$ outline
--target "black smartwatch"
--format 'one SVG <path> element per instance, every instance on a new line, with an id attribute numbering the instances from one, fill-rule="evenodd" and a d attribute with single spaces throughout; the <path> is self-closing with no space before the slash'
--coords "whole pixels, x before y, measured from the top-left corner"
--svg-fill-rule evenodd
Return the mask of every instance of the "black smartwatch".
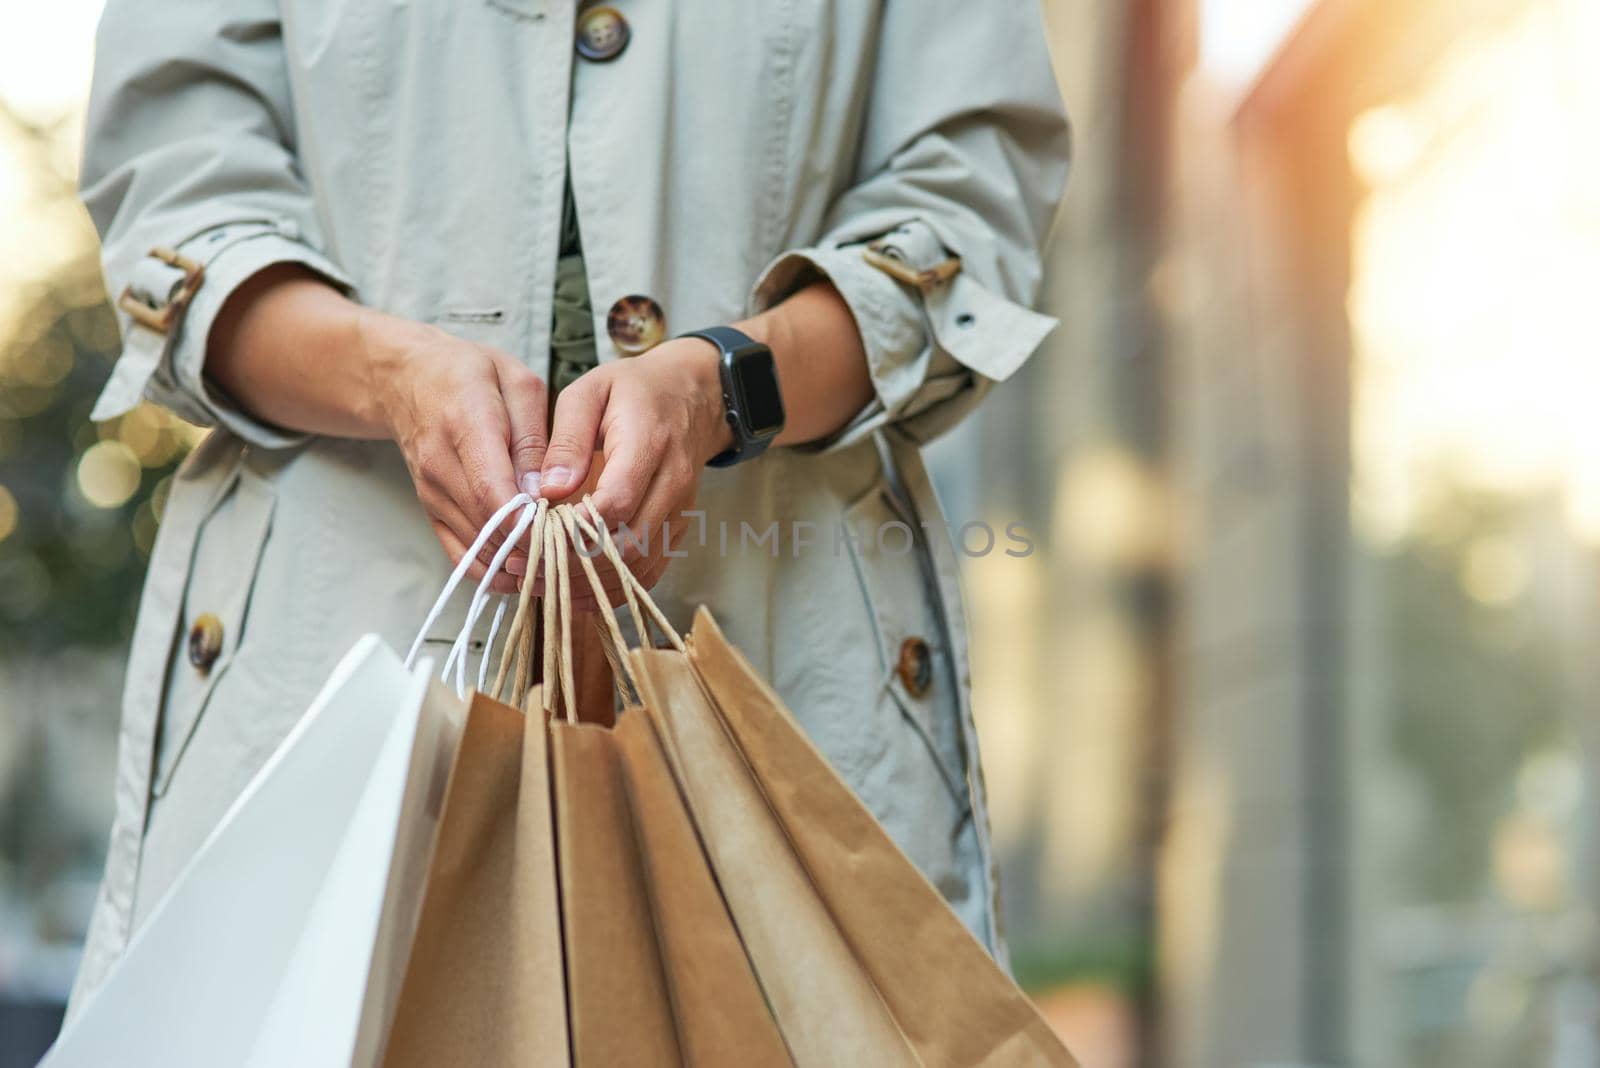
<path id="1" fill-rule="evenodd" d="M 760 456 L 785 426 L 785 413 L 773 355 L 769 347 L 730 327 L 717 326 L 681 335 L 708 340 L 720 350 L 720 378 L 726 420 L 734 435 L 734 446 L 707 461 L 709 466 L 728 467 Z"/>

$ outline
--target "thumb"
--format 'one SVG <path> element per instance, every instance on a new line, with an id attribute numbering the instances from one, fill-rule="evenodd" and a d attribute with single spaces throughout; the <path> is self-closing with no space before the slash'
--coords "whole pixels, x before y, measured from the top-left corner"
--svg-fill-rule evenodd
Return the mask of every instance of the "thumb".
<path id="1" fill-rule="evenodd" d="M 540 471 L 541 495 L 557 501 L 576 491 L 584 482 L 590 468 L 602 419 L 609 396 L 609 378 L 591 372 L 582 376 L 561 391 L 557 398 L 548 444 Z"/>

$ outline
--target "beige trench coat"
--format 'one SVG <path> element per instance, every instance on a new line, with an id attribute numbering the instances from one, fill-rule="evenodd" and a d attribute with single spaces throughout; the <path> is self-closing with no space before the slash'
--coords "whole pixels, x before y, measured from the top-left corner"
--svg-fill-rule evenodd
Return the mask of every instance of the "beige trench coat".
<path id="1" fill-rule="evenodd" d="M 1002 953 L 954 551 L 918 451 L 1030 356 L 1054 323 L 1033 312 L 1043 240 L 1064 179 L 1068 139 L 1035 0 L 617 0 L 627 46 L 604 63 L 574 52 L 585 30 L 604 49 L 618 26 L 586 21 L 572 0 L 110 0 L 99 31 L 82 192 L 104 240 L 107 283 L 123 302 L 124 349 L 94 415 L 108 419 L 147 397 L 214 431 L 175 478 L 150 565 L 127 673 L 110 855 L 74 1002 L 101 980 L 143 918 L 359 635 L 374 630 L 403 650 L 448 570 L 394 445 L 304 437 L 258 422 L 216 390 L 201 372 L 207 331 L 224 299 L 246 278 L 273 262 L 305 263 L 371 306 L 446 328 L 546 369 L 564 178 L 570 166 L 603 361 L 622 356 L 608 340 L 607 309 L 624 295 L 650 295 L 665 311 L 667 335 L 733 320 L 775 301 L 817 272 L 843 293 L 864 337 L 877 398 L 836 440 L 704 474 L 697 523 L 658 591 L 681 626 L 702 601 L 787 701 L 826 754 L 977 934 Z M 220 656 L 203 675 L 186 656 L 191 627 L 203 612 L 221 622 Z M 895 671 L 908 639 L 929 649 L 923 680 Z M 185 307 L 185 271 L 151 252 L 161 246 L 204 268 Z M 862 243 L 877 238 L 912 271 L 869 265 Z M 919 285 L 907 280 L 955 255 L 959 273 Z M 461 617 L 459 609 L 429 636 L 441 649 Z"/>

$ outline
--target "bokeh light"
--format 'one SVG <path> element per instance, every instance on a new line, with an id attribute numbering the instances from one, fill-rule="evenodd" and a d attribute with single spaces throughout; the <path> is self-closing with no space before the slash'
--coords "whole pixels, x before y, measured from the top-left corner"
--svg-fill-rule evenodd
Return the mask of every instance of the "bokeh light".
<path id="1" fill-rule="evenodd" d="M 1464 589 L 1473 600 L 1486 605 L 1504 605 L 1514 600 L 1526 590 L 1529 578 L 1529 564 L 1526 554 L 1519 545 L 1506 537 L 1486 536 L 1474 540 L 1468 549 L 1463 563 L 1461 579 Z"/>
<path id="2" fill-rule="evenodd" d="M 4 541 L 16 530 L 19 519 L 19 509 L 14 496 L 4 485 L 0 485 L 0 541 Z"/>
<path id="3" fill-rule="evenodd" d="M 128 446 L 119 441 L 101 441 L 84 452 L 77 465 L 77 484 L 84 498 L 97 507 L 107 509 L 119 507 L 127 502 L 138 489 L 141 481 L 141 467 L 138 458 Z"/>

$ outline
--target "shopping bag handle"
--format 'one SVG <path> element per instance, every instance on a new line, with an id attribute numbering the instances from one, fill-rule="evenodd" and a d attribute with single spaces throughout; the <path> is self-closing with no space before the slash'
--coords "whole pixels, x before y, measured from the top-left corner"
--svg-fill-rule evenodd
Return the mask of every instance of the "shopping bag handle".
<path id="1" fill-rule="evenodd" d="M 521 586 L 516 609 L 502 650 L 492 689 L 486 689 L 487 670 L 501 613 L 497 612 L 480 666 L 478 689 L 496 696 L 503 695 L 508 678 L 512 680 L 518 698 L 527 691 L 530 670 L 532 578 L 538 575 L 541 558 L 547 563 L 544 609 L 547 617 L 545 652 L 545 703 L 547 712 L 556 695 L 571 687 L 563 681 L 571 679 L 571 594 L 570 569 L 566 563 L 568 538 L 578 546 L 581 565 L 600 605 L 608 602 L 602 584 L 590 558 L 599 553 L 585 545 L 576 530 L 571 505 L 552 506 L 536 516 L 529 537 L 527 580 Z M 605 653 L 613 664 L 619 666 L 615 650 L 627 647 L 614 614 L 602 610 L 601 619 L 607 627 Z M 634 593 L 625 586 L 631 602 Z"/>
<path id="2" fill-rule="evenodd" d="M 528 689 L 531 666 L 531 591 L 542 561 L 544 568 L 544 711 L 553 712 L 559 699 L 569 719 L 576 717 L 571 642 L 572 596 L 568 544 L 577 548 L 581 568 L 594 593 L 601 618 L 602 648 L 615 671 L 635 694 L 637 688 L 626 661 L 626 641 L 593 561 L 596 545 L 618 574 L 631 618 L 641 643 L 650 641 L 647 619 L 674 648 L 683 651 L 684 643 L 666 615 L 623 560 L 620 549 L 588 495 L 578 504 L 553 505 L 520 493 L 498 508 L 456 565 L 413 642 L 405 663 L 411 667 L 426 637 L 488 541 L 512 513 L 522 509 L 476 587 L 464 621 L 441 668 L 441 679 L 449 680 L 453 670 L 457 696 L 466 697 L 466 674 L 472 635 L 492 595 L 490 588 L 519 542 L 528 538 L 528 565 L 491 689 L 486 691 L 490 658 L 509 602 L 500 596 L 478 668 L 477 689 L 499 695 L 510 676 L 520 697 Z"/>
<path id="3" fill-rule="evenodd" d="M 469 653 L 471 635 L 490 596 L 490 586 L 502 570 L 506 560 L 528 529 L 537 523 L 542 526 L 548 507 L 546 500 L 533 501 L 529 499 L 511 532 L 498 549 L 474 593 L 465 622 L 445 662 L 441 677 L 447 679 L 453 666 L 455 670 L 457 695 L 464 699 L 467 691 L 465 673 L 466 664 Z M 483 652 L 485 662 L 490 654 L 494 636 L 492 632 Z M 485 671 L 480 667 L 480 686 Z"/>
<path id="4" fill-rule="evenodd" d="M 603 650 L 614 672 L 622 676 L 630 692 L 636 692 L 632 675 L 622 655 L 627 646 L 615 613 L 609 605 L 609 598 L 591 557 L 599 554 L 603 549 L 589 549 L 579 528 L 575 509 L 564 505 L 556 510 L 556 516 L 564 528 L 567 537 L 577 549 L 578 560 L 596 600 L 604 642 Z M 629 574 L 626 568 L 620 567 L 620 559 L 612 563 L 617 568 L 630 609 L 638 626 L 643 626 L 633 592 L 622 575 Z"/>
<path id="5" fill-rule="evenodd" d="M 527 620 L 535 577 L 538 571 L 545 539 L 544 532 L 550 509 L 548 501 L 537 501 L 534 520 L 528 533 L 529 545 L 525 577 L 520 587 L 516 611 L 506 637 L 492 689 L 486 689 L 485 684 L 500 613 L 491 627 L 480 662 L 477 689 L 498 698 L 504 693 L 505 683 L 514 661 L 515 665 L 514 687 L 519 705 L 530 684 L 530 649 L 532 634 Z"/>
<path id="6" fill-rule="evenodd" d="M 557 532 L 557 524 L 546 524 L 543 668 L 543 706 L 546 713 L 555 714 L 558 695 L 569 722 L 577 723 L 577 714 L 571 648 L 571 618 L 572 610 L 566 534 L 564 528 Z"/>
<path id="7" fill-rule="evenodd" d="M 408 652 L 405 663 L 408 669 L 413 665 L 422 644 L 488 540 L 512 512 L 521 509 L 511 533 L 498 548 L 473 594 L 465 620 L 443 664 L 440 677 L 447 680 L 454 668 L 456 693 L 464 698 L 466 694 L 466 669 L 472 634 L 491 595 L 490 586 L 503 570 L 505 562 L 530 526 L 541 523 L 548 508 L 548 501 L 535 501 L 529 494 L 519 493 L 502 505 L 491 517 L 458 562 L 426 617 Z M 502 597 L 496 611 L 478 675 L 480 690 L 485 680 L 488 657 L 505 611 L 505 601 Z"/>
<path id="8" fill-rule="evenodd" d="M 490 537 L 513 511 L 530 503 L 533 499 L 528 494 L 520 493 L 509 500 L 496 511 L 458 562 L 418 631 L 405 659 L 405 665 L 408 670 L 413 664 L 424 640 Z"/>
<path id="9" fill-rule="evenodd" d="M 538 572 L 545 540 L 545 528 L 549 511 L 546 501 L 546 510 L 536 520 L 529 534 L 528 563 L 518 597 L 516 611 L 507 635 L 492 689 L 488 692 L 497 697 L 502 696 L 508 676 L 513 679 L 516 703 L 521 706 L 531 681 L 531 629 L 529 614 L 535 577 Z M 484 666 L 493 647 L 492 635 L 485 647 Z M 482 679 L 478 689 L 483 690 Z"/>
<path id="10" fill-rule="evenodd" d="M 569 720 L 577 721 L 571 653 L 571 616 L 570 571 L 566 553 L 567 531 L 559 516 L 560 507 L 541 500 L 530 530 L 520 526 L 513 531 L 512 543 L 527 533 L 529 538 L 529 563 L 519 595 L 517 608 L 503 648 L 492 691 L 483 691 L 488 659 L 493 647 L 493 629 L 480 664 L 479 690 L 497 697 L 502 694 L 508 676 L 513 677 L 518 706 L 524 704 L 531 668 L 531 593 L 541 560 L 544 567 L 544 593 L 542 601 L 544 628 L 543 710 L 549 714 L 560 694 Z M 476 612 L 468 619 L 468 633 L 476 621 Z"/>
<path id="11" fill-rule="evenodd" d="M 628 694 L 639 694 L 637 683 L 627 664 L 627 645 L 613 607 L 591 557 L 597 554 L 585 542 L 585 534 L 596 544 L 617 573 L 640 641 L 649 642 L 649 632 L 639 605 L 644 604 L 653 622 L 676 648 L 683 650 L 682 640 L 665 615 L 627 565 L 591 499 L 585 495 L 579 507 L 567 503 L 553 509 L 554 522 L 547 529 L 544 667 L 546 683 L 542 691 L 545 711 L 555 715 L 558 697 L 569 721 L 575 722 L 577 713 L 574 699 L 571 636 L 572 594 L 567 550 L 569 541 L 577 549 L 580 565 L 595 597 L 601 625 L 602 649 L 615 674 L 623 679 Z"/>
<path id="12" fill-rule="evenodd" d="M 636 633 L 642 637 L 646 632 L 632 578 L 631 570 L 623 563 L 620 553 L 589 497 L 585 496 L 581 502 L 595 519 L 593 524 L 586 521 L 577 505 L 568 506 L 560 515 L 569 535 L 584 561 L 596 599 L 606 616 L 604 629 L 616 637 L 619 648 L 626 648 L 608 595 L 604 594 L 590 562 L 595 556 L 603 554 L 619 577 Z"/>
<path id="13" fill-rule="evenodd" d="M 650 595 L 648 591 L 623 561 L 615 542 L 590 498 L 586 495 L 581 503 L 590 516 L 588 521 L 576 507 L 572 509 L 573 520 L 583 532 L 598 541 L 603 552 L 620 574 L 637 633 L 641 642 L 648 641 L 648 631 L 639 610 L 642 605 L 657 628 L 675 649 L 683 652 L 684 642 L 664 612 Z"/>

